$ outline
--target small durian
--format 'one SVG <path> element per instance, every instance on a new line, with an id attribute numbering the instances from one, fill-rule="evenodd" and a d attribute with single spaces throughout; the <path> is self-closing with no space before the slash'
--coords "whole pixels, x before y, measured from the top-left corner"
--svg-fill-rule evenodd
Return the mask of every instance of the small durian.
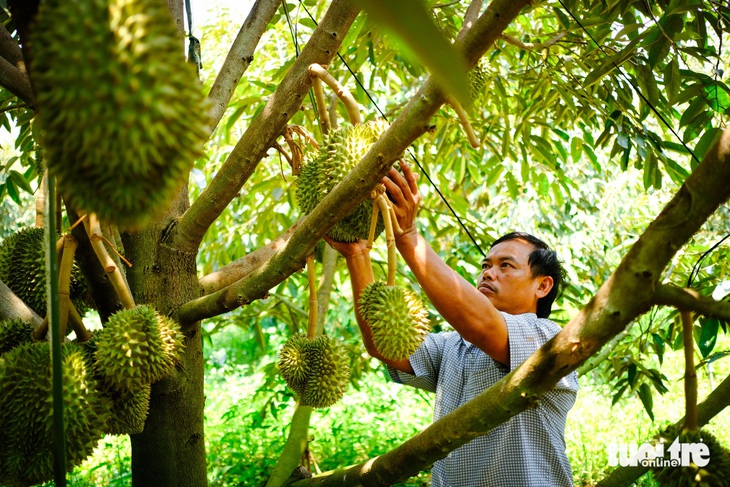
<path id="1" fill-rule="evenodd" d="M 349 377 L 349 357 L 343 345 L 339 342 L 325 335 L 321 335 L 307 342 L 306 352 L 307 380 L 305 388 L 300 398 L 302 405 L 311 406 L 317 408 L 325 408 L 331 406 L 342 398 L 347 388 Z"/>
<path id="2" fill-rule="evenodd" d="M 58 186 L 65 199 L 77 208 L 96 213 L 102 221 L 128 228 L 138 228 L 166 210 L 176 194 L 183 188 L 195 160 L 203 155 L 203 146 L 208 137 L 208 106 L 194 66 L 185 61 L 181 35 L 177 30 L 166 3 L 155 0 L 79 0 L 71 2 L 48 0 L 41 4 L 31 36 L 33 52 L 32 69 L 46 162 L 49 172 L 57 177 Z"/>
<path id="3" fill-rule="evenodd" d="M 388 286 L 385 282 L 377 281 L 366 286 L 361 295 L 359 302 L 361 315 L 368 323 L 372 331 L 374 345 L 385 358 L 393 360 L 407 359 L 412 353 L 416 351 L 429 331 L 429 323 L 428 314 L 422 303 L 415 294 L 408 290 L 398 286 Z"/>
<path id="4" fill-rule="evenodd" d="M 692 462 L 689 466 L 672 466 L 652 467 L 654 477 L 662 487 L 688 487 L 692 486 L 705 487 L 730 487 L 730 451 L 726 448 L 711 434 L 705 430 L 693 430 L 679 429 L 676 425 L 672 425 L 659 434 L 659 439 L 665 443 L 665 458 L 669 458 L 667 451 L 670 445 L 677 439 L 679 443 L 704 443 L 709 449 L 709 462 L 706 466 L 700 467 Z"/>
<path id="5" fill-rule="evenodd" d="M 110 417 L 107 423 L 105 431 L 107 434 L 116 435 L 138 434 L 143 431 L 145 422 L 148 414 L 151 394 L 151 385 L 142 385 L 139 389 L 132 391 L 127 390 L 123 391 L 108 389 L 100 393 L 107 398 L 111 401 Z"/>
<path id="6" fill-rule="evenodd" d="M 53 453 L 54 449 L 53 432 L 51 360 L 50 346 L 48 342 L 25 343 L 4 354 L 0 360 L 0 417 L 2 448 L 0 452 L 0 485 L 34 485 L 54 478 Z M 63 397 L 65 417 L 67 466 L 69 471 L 90 455 L 102 436 L 109 413 L 99 405 L 99 400 L 91 373 L 80 350 L 73 343 L 62 347 Z"/>
<path id="7" fill-rule="evenodd" d="M 11 350 L 17 346 L 25 343 L 33 342 L 33 336 L 34 326 L 29 322 L 18 319 L 0 321 L 0 355 Z"/>
<path id="8" fill-rule="evenodd" d="M 349 357 L 345 348 L 340 342 L 323 335 L 310 339 L 301 334 L 294 334 L 280 350 L 278 365 L 283 377 L 291 389 L 299 396 L 301 405 L 322 408 L 328 407 L 340 400 L 346 391 L 349 380 Z"/>
<path id="9" fill-rule="evenodd" d="M 306 385 L 307 375 L 306 356 L 307 337 L 298 333 L 291 336 L 283 346 L 279 353 L 279 359 L 277 364 L 282 376 L 291 389 L 300 396 L 303 394 Z"/>
<path id="10" fill-rule="evenodd" d="M 297 199 L 301 212 L 308 215 L 332 189 L 354 168 L 387 128 L 387 123 L 383 121 L 371 121 L 357 125 L 344 125 L 330 133 L 326 141 L 316 152 L 305 157 L 297 181 Z M 359 205 L 346 217 L 333 226 L 326 234 L 336 241 L 349 242 L 368 238 L 372 213 L 372 201 L 369 197 Z M 376 232 L 376 236 L 384 230 L 383 219 L 379 217 Z"/>
<path id="11" fill-rule="evenodd" d="M 0 281 L 4 282 L 15 294 L 40 316 L 46 316 L 46 279 L 44 229 L 40 228 L 26 227 L 4 239 L 0 246 Z M 70 287 L 70 293 L 71 300 L 79 313 L 83 316 L 89 308 L 90 297 L 86 282 L 78 266 L 74 264 L 72 268 Z"/>
<path id="12" fill-rule="evenodd" d="M 484 86 L 485 86 L 488 74 L 486 61 L 482 58 L 467 74 L 467 82 L 468 84 L 470 97 L 472 101 L 478 101 L 483 95 Z"/>
<path id="13" fill-rule="evenodd" d="M 162 316 L 150 307 L 142 305 L 129 310 L 123 310 L 113 314 L 103 328 L 95 334 L 95 368 L 107 383 L 120 390 L 137 391 L 144 385 L 154 383 L 170 374 L 180 357 L 182 340 L 179 326 L 173 321 Z"/>

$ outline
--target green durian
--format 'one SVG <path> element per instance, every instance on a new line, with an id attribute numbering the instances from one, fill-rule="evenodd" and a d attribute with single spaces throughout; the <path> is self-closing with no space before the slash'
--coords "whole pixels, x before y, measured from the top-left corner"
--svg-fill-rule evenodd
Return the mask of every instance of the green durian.
<path id="1" fill-rule="evenodd" d="M 177 324 L 172 320 L 162 316 L 150 307 L 142 305 L 129 310 L 122 310 L 112 315 L 102 330 L 96 332 L 95 343 L 97 348 L 95 354 L 95 368 L 106 383 L 119 390 L 138 391 L 144 385 L 153 383 L 169 375 L 180 358 L 182 351 L 182 335 Z"/>
<path id="2" fill-rule="evenodd" d="M 53 441 L 52 386 L 50 356 L 50 346 L 48 342 L 25 343 L 2 355 L 0 365 L 0 485 L 14 486 L 38 484 L 53 478 Z M 99 397 L 93 386 L 94 381 L 81 352 L 74 344 L 63 345 L 62 354 L 64 415 L 66 431 L 67 466 L 69 471 L 90 455 L 103 435 L 108 413 L 105 409 L 99 406 Z"/>
<path id="3" fill-rule="evenodd" d="M 11 350 L 16 347 L 24 343 L 29 343 L 33 341 L 33 336 L 34 326 L 29 322 L 18 319 L 0 321 L 0 355 Z"/>
<path id="4" fill-rule="evenodd" d="M 676 425 L 672 425 L 659 434 L 659 439 L 665 443 L 665 458 L 669 458 L 667 450 L 677 437 L 680 443 L 703 443 L 709 448 L 709 462 L 705 467 L 700 467 L 692 463 L 688 467 L 673 466 L 652 467 L 654 477 L 662 487 L 730 487 L 730 451 L 726 448 L 710 433 L 705 430 L 680 430 Z"/>
<path id="5" fill-rule="evenodd" d="M 40 316 L 46 316 L 46 279 L 44 229 L 40 228 L 27 227 L 5 238 L 0 245 L 0 281 L 4 282 L 15 294 Z M 70 294 L 71 300 L 79 313 L 83 316 L 89 308 L 90 297 L 86 282 L 78 266 L 74 264 L 72 268 L 70 288 Z"/>
<path id="6" fill-rule="evenodd" d="M 306 349 L 308 340 L 303 334 L 293 334 L 287 341 L 280 350 L 279 355 L 279 359 L 277 364 L 282 376 L 291 389 L 300 396 L 303 394 L 307 380 Z"/>
<path id="7" fill-rule="evenodd" d="M 349 357 L 345 348 L 340 342 L 323 335 L 310 339 L 300 334 L 295 334 L 289 339 L 280 352 L 278 365 L 285 380 L 292 390 L 299 396 L 301 405 L 323 408 L 328 407 L 340 400 L 346 391 L 349 378 Z"/>
<path id="8" fill-rule="evenodd" d="M 429 331 L 429 321 L 427 311 L 414 293 L 398 286 L 389 286 L 384 282 L 378 281 L 369 284 L 362 292 L 359 302 L 361 315 L 368 323 L 372 331 L 374 344 L 377 349 L 385 358 L 393 360 L 407 359 L 412 353 L 416 351 Z"/>
<path id="9" fill-rule="evenodd" d="M 304 158 L 297 181 L 297 198 L 301 211 L 305 214 L 310 213 L 319 203 L 360 161 L 370 148 L 387 128 L 387 123 L 382 121 L 372 121 L 357 125 L 344 125 L 330 133 L 326 141 L 316 152 Z M 372 200 L 368 197 L 348 215 L 329 230 L 328 235 L 336 241 L 351 242 L 361 239 L 368 239 L 372 214 Z M 382 218 L 379 217 L 375 235 L 381 233 L 384 228 Z"/>
<path id="10" fill-rule="evenodd" d="M 469 94 L 472 101 L 479 100 L 483 95 L 484 86 L 485 86 L 488 74 L 487 63 L 483 58 L 467 73 L 467 81 L 469 89 Z"/>
<path id="11" fill-rule="evenodd" d="M 32 68 L 46 161 L 50 173 L 56 176 L 61 193 L 75 207 L 97 214 L 102 221 L 132 228 L 142 226 L 155 215 L 163 213 L 183 186 L 195 160 L 203 155 L 203 146 L 209 135 L 208 106 L 194 66 L 185 61 L 182 45 L 183 37 L 176 29 L 166 3 L 155 0 L 80 0 L 71 2 L 47 0 L 40 7 L 31 38 L 33 53 Z"/>

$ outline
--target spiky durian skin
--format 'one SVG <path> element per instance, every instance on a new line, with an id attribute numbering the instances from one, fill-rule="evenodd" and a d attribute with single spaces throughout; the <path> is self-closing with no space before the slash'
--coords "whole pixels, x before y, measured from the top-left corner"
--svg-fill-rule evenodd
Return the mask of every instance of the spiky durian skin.
<path id="1" fill-rule="evenodd" d="M 478 101 L 483 95 L 484 86 L 485 86 L 488 73 L 487 68 L 487 64 L 484 59 L 480 59 L 478 63 L 467 74 L 467 82 L 468 84 L 470 97 L 472 101 Z"/>
<path id="2" fill-rule="evenodd" d="M 173 197 L 182 187 L 195 159 L 203 155 L 203 145 L 208 136 L 207 105 L 194 67 L 184 59 L 181 40 L 165 3 L 157 0 L 82 0 L 71 2 L 48 0 L 41 7 L 32 33 L 33 71 L 48 170 L 55 175 L 65 199 L 77 207 L 97 214 L 101 220 L 125 227 L 137 227 L 145 224 L 154 215 L 165 211 Z"/>
<path id="3" fill-rule="evenodd" d="M 353 126 L 345 125 L 330 133 L 326 141 L 317 152 L 305 158 L 298 177 L 296 194 L 301 211 L 305 214 L 310 213 L 319 203 L 357 164 L 387 128 L 387 122 L 372 121 Z M 372 200 L 368 198 L 355 208 L 350 214 L 335 225 L 328 231 L 328 235 L 336 241 L 349 242 L 368 238 L 372 213 Z M 384 229 L 382 219 L 379 216 L 376 235 Z"/>
<path id="4" fill-rule="evenodd" d="M 171 339 L 165 335 L 169 333 L 179 333 L 179 327 L 175 330 L 173 321 L 165 319 L 152 308 L 142 305 L 129 310 L 122 310 L 112 315 L 102 330 L 96 333 L 95 343 L 97 348 L 95 355 L 96 369 L 106 382 L 117 389 L 133 391 L 139 390 L 142 386 L 156 382 L 170 374 L 179 358 L 180 350 L 170 346 L 182 340 L 176 337 Z"/>
<path id="5" fill-rule="evenodd" d="M 321 335 L 307 342 L 306 352 L 307 380 L 304 390 L 300 397 L 300 401 L 302 405 L 318 408 L 326 408 L 338 402 L 343 396 L 346 391 L 349 378 L 349 358 L 345 348 L 341 343 L 325 335 Z"/>
<path id="6" fill-rule="evenodd" d="M 665 458 L 668 458 L 667 450 L 677 436 L 680 443 L 703 443 L 709 448 L 709 463 L 703 467 L 699 467 L 693 463 L 688 467 L 676 466 L 652 467 L 654 477 L 662 487 L 730 487 L 730 451 L 726 448 L 711 434 L 705 430 L 692 431 L 680 429 L 673 425 L 661 432 L 659 438 L 663 440 L 665 445 Z"/>
<path id="7" fill-rule="evenodd" d="M 307 341 L 306 335 L 298 334 L 293 334 L 282 347 L 279 353 L 279 359 L 277 364 L 282 376 L 291 389 L 300 396 L 303 394 L 306 385 L 307 377 L 306 353 Z"/>
<path id="8" fill-rule="evenodd" d="M 18 319 L 0 321 L 0 355 L 11 350 L 16 347 L 24 343 L 29 343 L 33 341 L 33 336 L 32 336 L 34 329 L 32 323 L 19 319 Z"/>
<path id="9" fill-rule="evenodd" d="M 137 434 L 143 431 L 145 422 L 148 414 L 151 392 L 151 385 L 143 385 L 141 388 L 133 391 L 120 391 L 108 390 L 104 393 L 111 401 L 110 417 L 107 423 L 105 431 L 108 434 L 116 435 Z"/>
<path id="10" fill-rule="evenodd" d="M 395 360 L 407 359 L 412 353 L 416 351 L 429 331 L 429 323 L 427 311 L 414 293 L 398 286 L 389 286 L 380 280 L 369 284 L 363 291 L 359 301 L 361 314 L 368 323 L 372 331 L 374 345 L 385 358 Z"/>
<path id="11" fill-rule="evenodd" d="M 40 316 L 46 316 L 46 279 L 44 233 L 42 228 L 27 227 L 4 239 L 0 247 L 0 281 L 4 282 L 15 294 Z M 83 316 L 89 308 L 89 294 L 85 279 L 79 267 L 74 264 L 72 268 L 70 287 L 70 297 L 78 312 Z"/>
<path id="12" fill-rule="evenodd" d="M 52 387 L 50 356 L 50 347 L 47 341 L 20 345 L 2 356 L 0 360 L 0 426 L 0 485 L 33 485 L 52 479 L 54 472 L 53 468 Z M 107 411 L 99 405 L 97 392 L 93 389 L 93 380 L 81 352 L 75 345 L 63 345 L 62 355 L 64 416 L 66 431 L 67 466 L 69 471 L 91 454 L 102 435 L 108 415 Z"/>

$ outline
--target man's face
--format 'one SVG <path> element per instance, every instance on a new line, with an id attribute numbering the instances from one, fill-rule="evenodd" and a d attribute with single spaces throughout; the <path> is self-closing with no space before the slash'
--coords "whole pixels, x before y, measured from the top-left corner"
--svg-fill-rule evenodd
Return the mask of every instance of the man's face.
<path id="1" fill-rule="evenodd" d="M 477 287 L 480 292 L 485 295 L 498 310 L 513 314 L 536 312 L 537 308 L 537 300 L 547 294 L 552 286 L 552 278 L 544 276 L 532 277 L 532 272 L 528 263 L 530 254 L 534 249 L 533 245 L 522 239 L 513 239 L 495 245 L 489 252 L 483 262 L 482 270 L 477 281 Z"/>

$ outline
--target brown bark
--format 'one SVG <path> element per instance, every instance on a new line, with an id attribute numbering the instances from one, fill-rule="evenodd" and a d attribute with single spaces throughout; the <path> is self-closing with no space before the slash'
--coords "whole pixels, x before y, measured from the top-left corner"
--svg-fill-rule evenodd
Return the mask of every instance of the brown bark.
<path id="1" fill-rule="evenodd" d="M 656 304 L 671 306 L 682 309 L 692 310 L 698 313 L 726 320 L 730 320 L 730 302 L 724 301 L 717 301 L 709 297 L 703 296 L 693 289 L 681 288 L 669 285 L 659 285 L 656 290 L 654 300 Z"/>
<path id="2" fill-rule="evenodd" d="M 20 319 L 32 322 L 36 327 L 41 324 L 42 318 L 40 317 L 19 298 L 13 292 L 7 285 L 0 281 L 0 320 Z"/>
<path id="3" fill-rule="evenodd" d="M 211 132 L 216 128 L 224 113 L 239 81 L 253 60 L 255 48 L 281 3 L 281 0 L 256 0 L 229 51 L 208 96 L 211 103 L 210 120 L 210 128 Z"/>
<path id="4" fill-rule="evenodd" d="M 597 294 L 562 330 L 522 364 L 493 386 L 469 402 L 446 415 L 413 438 L 388 453 L 355 466 L 293 484 L 298 486 L 321 485 L 388 485 L 406 479 L 460 446 L 485 433 L 535 404 L 544 393 L 553 388 L 560 379 L 577 368 L 638 316 L 648 310 L 653 303 L 655 289 L 664 269 L 676 252 L 702 225 L 716 209 L 730 197 L 730 186 L 726 184 L 730 177 L 730 130 L 726 130 L 719 141 L 708 153 L 673 198 L 632 247 L 608 281 L 602 285 Z"/>
<path id="5" fill-rule="evenodd" d="M 327 12 L 307 44 L 259 115 L 251 124 L 234 148 L 226 161 L 211 182 L 183 216 L 174 230 L 171 245 L 183 251 L 192 252 L 196 251 L 206 231 L 238 193 L 284 128 L 289 120 L 299 109 L 311 85 L 306 69 L 313 63 L 328 64 L 335 55 L 358 12 L 351 0 L 333 0 Z"/>

